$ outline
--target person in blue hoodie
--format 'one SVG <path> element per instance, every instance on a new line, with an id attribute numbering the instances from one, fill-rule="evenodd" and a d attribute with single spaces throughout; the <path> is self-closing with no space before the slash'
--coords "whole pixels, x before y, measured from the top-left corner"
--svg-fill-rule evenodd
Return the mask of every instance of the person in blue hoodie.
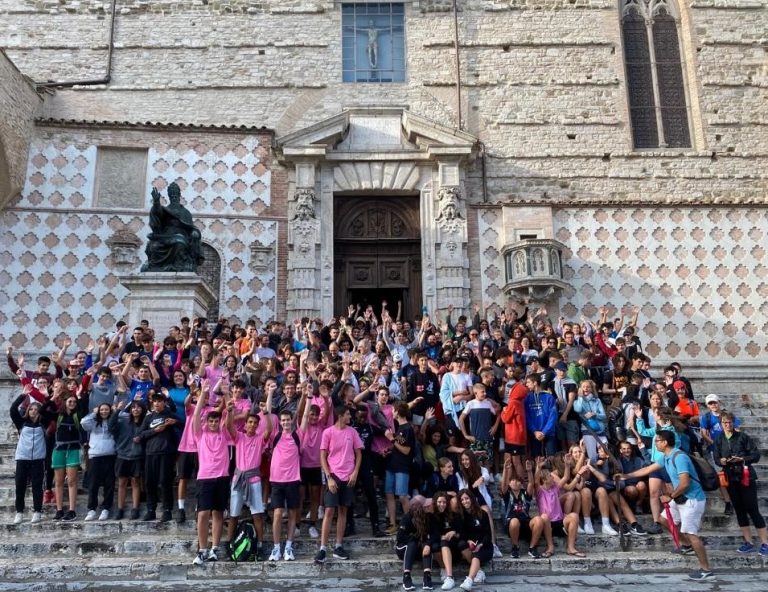
<path id="1" fill-rule="evenodd" d="M 548 392 L 540 391 L 540 377 L 536 374 L 531 374 L 526 377 L 525 382 L 529 392 L 524 402 L 525 408 L 526 425 L 529 436 L 529 445 L 531 457 L 535 458 L 539 456 L 551 456 L 555 454 L 557 449 L 556 428 L 558 418 L 557 403 L 553 395 Z"/>

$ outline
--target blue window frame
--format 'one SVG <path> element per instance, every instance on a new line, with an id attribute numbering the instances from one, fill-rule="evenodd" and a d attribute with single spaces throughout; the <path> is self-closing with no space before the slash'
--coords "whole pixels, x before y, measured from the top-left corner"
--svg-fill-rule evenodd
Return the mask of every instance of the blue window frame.
<path id="1" fill-rule="evenodd" d="M 342 48 L 343 62 L 342 66 L 344 82 L 405 82 L 404 5 L 401 3 L 346 3 L 342 5 Z"/>

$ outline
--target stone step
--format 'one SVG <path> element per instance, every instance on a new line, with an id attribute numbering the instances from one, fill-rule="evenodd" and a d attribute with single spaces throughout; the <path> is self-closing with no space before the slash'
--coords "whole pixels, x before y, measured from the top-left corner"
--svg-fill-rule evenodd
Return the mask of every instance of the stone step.
<path id="1" fill-rule="evenodd" d="M 17 582 L 38 582 L 42 580 L 64 582 L 102 582 L 129 577 L 136 582 L 159 579 L 168 582 L 174 581 L 207 582 L 216 587 L 220 580 L 237 580 L 258 578 L 262 581 L 284 584 L 293 577 L 348 577 L 353 573 L 356 581 L 383 576 L 397 577 L 403 567 L 393 552 L 387 557 L 353 557 L 345 562 L 331 558 L 321 568 L 310 559 L 299 558 L 293 562 L 260 562 L 237 563 L 223 561 L 197 566 L 191 565 L 191 557 L 181 559 L 159 558 L 134 555 L 91 557 L 48 556 L 44 561 L 19 561 L 13 557 L 0 559 L 0 578 Z M 561 545 L 551 559 L 507 558 L 494 560 L 484 569 L 489 576 L 509 574 L 569 574 L 640 572 L 690 571 L 698 566 L 695 557 L 679 557 L 668 552 L 620 553 L 595 553 L 584 558 L 568 557 Z M 714 570 L 767 569 L 768 561 L 756 554 L 744 556 L 732 552 L 710 551 L 709 556 Z M 457 566 L 456 574 L 463 577 L 466 573 L 466 566 Z"/>

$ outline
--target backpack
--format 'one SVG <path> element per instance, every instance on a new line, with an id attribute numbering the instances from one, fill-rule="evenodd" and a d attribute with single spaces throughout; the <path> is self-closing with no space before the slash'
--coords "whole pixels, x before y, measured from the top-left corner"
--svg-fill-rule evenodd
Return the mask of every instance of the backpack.
<path id="1" fill-rule="evenodd" d="M 296 431 L 291 431 L 291 435 L 297 447 L 301 450 L 301 446 L 299 437 Z M 272 444 L 272 449 L 276 448 L 277 444 L 282 436 L 283 430 L 281 429 L 277 434 Z"/>
<path id="2" fill-rule="evenodd" d="M 235 532 L 233 540 L 230 546 L 230 557 L 233 562 L 242 562 L 251 561 L 255 558 L 257 540 L 255 529 L 252 522 L 246 519 L 239 522 Z"/>
<path id="3" fill-rule="evenodd" d="M 607 415 L 607 426 L 606 435 L 610 442 L 615 443 L 626 441 L 627 435 L 625 408 L 626 404 L 622 404 L 616 407 L 610 408 Z"/>
<path id="4" fill-rule="evenodd" d="M 706 459 L 697 454 L 687 454 L 682 451 L 678 451 L 674 456 L 678 454 L 686 454 L 690 459 L 697 473 L 696 477 L 691 476 L 694 480 L 698 481 L 705 492 L 719 490 L 720 484 L 718 475 Z"/>

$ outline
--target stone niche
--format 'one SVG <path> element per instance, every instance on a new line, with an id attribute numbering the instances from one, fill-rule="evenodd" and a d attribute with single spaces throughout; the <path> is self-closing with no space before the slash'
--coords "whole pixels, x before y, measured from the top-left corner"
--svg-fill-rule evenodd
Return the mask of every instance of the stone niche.
<path id="1" fill-rule="evenodd" d="M 563 281 L 562 258 L 562 251 L 565 246 L 553 239 L 525 239 L 513 243 L 503 248 L 502 253 L 505 265 L 506 283 L 503 291 L 509 296 L 517 300 L 539 302 L 556 301 L 567 284 Z"/>

